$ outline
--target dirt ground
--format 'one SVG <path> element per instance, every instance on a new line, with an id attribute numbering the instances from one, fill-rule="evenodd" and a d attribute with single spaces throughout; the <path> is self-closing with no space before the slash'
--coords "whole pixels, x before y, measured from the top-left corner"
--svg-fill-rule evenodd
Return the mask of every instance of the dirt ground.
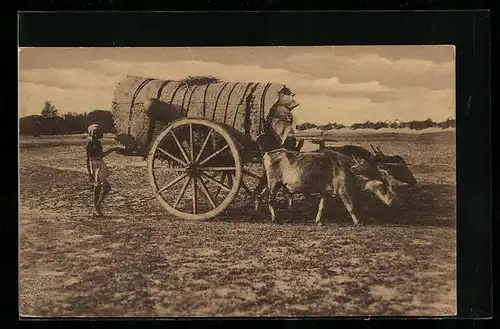
<path id="1" fill-rule="evenodd" d="M 389 141 L 370 141 L 389 153 L 403 156 L 422 185 L 419 189 L 397 191 L 400 197 L 396 204 L 364 218 L 362 227 L 353 227 L 348 217 L 338 212 L 325 218 L 325 227 L 314 227 L 314 209 L 296 212 L 282 225 L 270 225 L 268 215 L 250 219 L 249 212 L 227 213 L 208 221 L 184 221 L 171 216 L 159 206 L 148 183 L 145 160 L 111 154 L 106 161 L 111 171 L 110 181 L 113 188 L 103 210 L 109 217 L 97 219 L 90 217 L 92 195 L 85 171 L 84 145 L 80 139 L 37 142 L 30 140 L 20 141 L 20 311 L 25 316 L 93 316 L 97 317 L 142 316 L 392 316 L 402 315 L 417 316 L 450 315 L 456 314 L 455 145 L 454 136 L 434 135 L 428 138 L 420 136 L 394 138 Z M 367 146 L 367 142 L 353 140 L 353 144 Z"/>

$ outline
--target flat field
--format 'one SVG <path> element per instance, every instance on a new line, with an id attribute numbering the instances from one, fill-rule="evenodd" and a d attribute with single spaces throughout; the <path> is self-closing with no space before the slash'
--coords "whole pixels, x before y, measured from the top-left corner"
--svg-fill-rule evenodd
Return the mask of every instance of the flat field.
<path id="1" fill-rule="evenodd" d="M 452 315 L 456 313 L 455 136 L 453 132 L 426 134 L 347 134 L 336 138 L 335 142 L 367 146 L 371 143 L 380 147 L 388 154 L 399 154 L 405 158 L 421 186 L 417 189 L 400 189 L 398 201 L 390 207 L 378 207 L 371 215 L 362 217 L 363 226 L 353 227 L 347 215 L 337 211 L 331 216 L 325 216 L 325 227 L 314 227 L 314 209 L 298 211 L 281 225 L 271 225 L 267 216 L 250 219 L 250 211 L 229 212 L 207 221 L 185 221 L 173 217 L 159 206 L 148 183 L 145 160 L 112 154 L 106 160 L 111 172 L 110 181 L 113 188 L 104 208 L 107 218 L 97 219 L 90 217 L 92 196 L 85 169 L 84 139 L 80 136 L 63 136 L 48 138 L 20 138 L 20 306 L 22 315 L 43 316 L 94 316 L 98 317 L 141 316 L 343 316 Z M 112 138 L 106 137 L 105 148 L 113 144 Z"/>

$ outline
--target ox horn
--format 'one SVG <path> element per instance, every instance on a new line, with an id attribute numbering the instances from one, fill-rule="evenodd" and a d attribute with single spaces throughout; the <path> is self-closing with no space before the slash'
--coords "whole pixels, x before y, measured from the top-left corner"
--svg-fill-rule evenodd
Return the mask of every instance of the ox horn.
<path id="1" fill-rule="evenodd" d="M 371 144 L 370 145 L 370 146 L 373 152 L 376 154 L 378 153 L 375 147 Z"/>
<path id="2" fill-rule="evenodd" d="M 379 154 L 383 156 L 384 154 L 380 148 L 381 147 L 377 147 L 377 149 L 379 153 Z"/>

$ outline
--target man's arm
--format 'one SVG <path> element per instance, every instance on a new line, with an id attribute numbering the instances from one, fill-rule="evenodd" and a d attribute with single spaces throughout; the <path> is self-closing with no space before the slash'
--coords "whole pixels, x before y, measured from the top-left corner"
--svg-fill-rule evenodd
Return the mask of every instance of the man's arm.
<path id="1" fill-rule="evenodd" d="M 91 172 L 90 163 L 90 156 L 89 151 L 90 145 L 90 141 L 89 141 L 86 146 L 86 165 L 87 171 L 89 176 L 92 176 Z"/>
<path id="2" fill-rule="evenodd" d="M 102 152 L 102 157 L 104 157 L 108 155 L 113 152 L 117 151 L 121 149 L 120 147 L 113 147 L 115 148 L 111 148 L 104 152 Z"/>

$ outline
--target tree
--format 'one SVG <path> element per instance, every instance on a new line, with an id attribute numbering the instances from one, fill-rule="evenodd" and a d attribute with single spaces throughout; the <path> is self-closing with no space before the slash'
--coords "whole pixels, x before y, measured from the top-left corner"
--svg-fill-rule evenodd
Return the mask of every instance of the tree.
<path id="1" fill-rule="evenodd" d="M 58 116 L 58 112 L 56 108 L 51 101 L 45 101 L 44 106 L 41 112 L 42 133 L 46 135 L 56 135 L 64 132 L 64 123 L 62 118 Z"/>
<path id="2" fill-rule="evenodd" d="M 318 126 L 319 129 L 323 131 L 328 131 L 332 129 L 333 129 L 333 124 L 331 123 L 327 123 L 329 124 L 323 125 Z"/>
<path id="3" fill-rule="evenodd" d="M 361 128 L 364 129 L 373 129 L 374 127 L 374 123 L 368 120 L 369 121 L 365 121 L 367 122 L 361 124 Z"/>
<path id="4" fill-rule="evenodd" d="M 299 131 L 306 130 L 314 128 L 316 128 L 316 125 L 314 124 L 312 124 L 308 122 L 305 123 L 297 125 L 296 129 Z"/>
<path id="5" fill-rule="evenodd" d="M 58 112 L 56 108 L 51 102 L 52 101 L 45 101 L 44 107 L 41 112 L 41 117 L 44 119 L 49 119 L 54 118 L 58 116 Z"/>
<path id="6" fill-rule="evenodd" d="M 70 112 L 65 115 L 64 116 L 64 129 L 66 133 L 81 133 L 85 132 L 86 128 L 86 114 L 84 115 Z"/>
<path id="7" fill-rule="evenodd" d="M 420 130 L 433 127 L 436 126 L 432 119 L 428 118 L 427 119 L 423 121 L 419 121 L 415 120 L 409 122 L 409 128 L 413 130 Z"/>
<path id="8" fill-rule="evenodd" d="M 23 117 L 19 119 L 19 134 L 22 135 L 33 135 L 31 136 L 37 137 L 41 135 L 42 131 L 42 120 L 40 116 L 38 115 L 33 115 L 29 116 Z"/>
<path id="9" fill-rule="evenodd" d="M 456 127 L 456 123 L 455 119 L 451 118 L 446 119 L 448 120 L 439 123 L 436 125 L 440 128 L 442 128 L 444 129 L 452 127 Z"/>
<path id="10" fill-rule="evenodd" d="M 96 123 L 100 125 L 103 132 L 107 133 L 114 132 L 114 123 L 112 114 L 110 111 L 102 110 L 95 110 L 87 114 L 87 123 L 89 124 Z"/>
<path id="11" fill-rule="evenodd" d="M 424 129 L 434 127 L 436 126 L 436 124 L 432 119 L 428 118 L 426 120 L 422 122 L 422 129 Z"/>
<path id="12" fill-rule="evenodd" d="M 401 126 L 401 124 L 399 120 L 397 118 L 395 121 L 390 123 L 389 126 L 391 128 L 400 128 Z"/>
<path id="13" fill-rule="evenodd" d="M 371 127 L 373 129 L 377 130 L 383 128 L 387 128 L 389 126 L 387 122 L 379 121 L 374 123 L 373 123 Z"/>

